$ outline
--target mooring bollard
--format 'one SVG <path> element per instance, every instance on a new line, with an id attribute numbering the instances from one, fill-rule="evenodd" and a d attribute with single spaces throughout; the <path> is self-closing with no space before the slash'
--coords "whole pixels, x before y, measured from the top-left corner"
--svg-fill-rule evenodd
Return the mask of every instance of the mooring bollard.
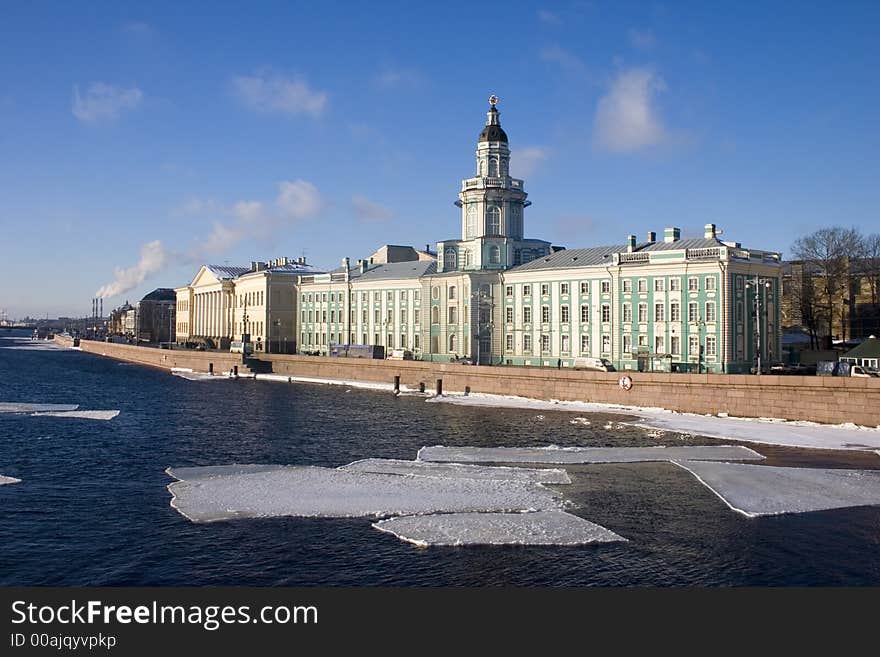
<path id="1" fill-rule="evenodd" d="M 214 368 L 213 363 L 209 363 L 208 372 L 208 373 L 213 375 L 214 371 Z"/>
<path id="2" fill-rule="evenodd" d="M 420 393 L 424 393 L 425 391 L 425 384 L 424 382 L 420 382 L 419 385 L 419 389 Z"/>
<path id="3" fill-rule="evenodd" d="M 393 386 L 395 394 L 399 394 L 400 390 L 400 377 L 399 375 L 395 375 L 393 379 Z"/>
<path id="4" fill-rule="evenodd" d="M 469 395 L 470 391 L 471 391 L 470 386 L 465 386 L 465 390 L 464 392 L 465 396 Z"/>
<path id="5" fill-rule="evenodd" d="M 233 367 L 233 373 L 234 377 L 238 378 L 238 366 L 236 365 L 234 366 Z"/>
<path id="6" fill-rule="evenodd" d="M 435 394 L 438 396 L 442 396 L 442 379 L 438 378 L 437 380 L 436 378 L 435 390 Z"/>

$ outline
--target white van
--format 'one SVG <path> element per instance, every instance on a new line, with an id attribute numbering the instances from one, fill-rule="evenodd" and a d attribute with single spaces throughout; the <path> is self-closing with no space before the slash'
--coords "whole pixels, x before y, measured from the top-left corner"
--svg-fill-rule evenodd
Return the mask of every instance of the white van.
<path id="1" fill-rule="evenodd" d="M 390 360 L 413 360 L 413 354 L 411 351 L 404 349 L 393 349 L 387 359 Z"/>
<path id="2" fill-rule="evenodd" d="M 573 369 L 610 372 L 616 371 L 610 360 L 603 358 L 575 358 L 573 364 Z"/>

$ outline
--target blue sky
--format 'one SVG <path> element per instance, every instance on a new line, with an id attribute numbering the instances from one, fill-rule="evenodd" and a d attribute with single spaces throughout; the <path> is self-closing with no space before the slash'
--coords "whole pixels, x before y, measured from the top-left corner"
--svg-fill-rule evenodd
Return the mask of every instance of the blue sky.
<path id="1" fill-rule="evenodd" d="M 202 262 L 240 264 L 282 256 L 305 256 L 316 265 L 335 267 L 343 256 L 362 257 L 384 243 L 423 245 L 459 235 L 459 215 L 454 203 L 462 178 L 473 175 L 474 151 L 490 93 L 495 93 L 512 152 L 511 174 L 524 178 L 533 205 L 526 212 L 526 234 L 572 248 L 624 241 L 625 235 L 679 225 L 685 235 L 698 235 L 707 221 L 723 227 L 725 238 L 786 253 L 797 236 L 827 225 L 857 226 L 866 232 L 880 231 L 880 84 L 880 7 L 877 3 L 739 2 L 379 3 L 34 3 L 5 4 L 0 35 L 0 306 L 11 315 L 88 315 L 91 298 L 101 289 L 106 310 L 157 287 L 186 285 Z"/>

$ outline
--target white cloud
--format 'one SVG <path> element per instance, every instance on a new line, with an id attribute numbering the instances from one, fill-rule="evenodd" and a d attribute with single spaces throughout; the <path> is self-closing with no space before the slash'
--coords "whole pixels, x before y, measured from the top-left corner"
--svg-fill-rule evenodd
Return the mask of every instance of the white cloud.
<path id="1" fill-rule="evenodd" d="M 160 241 L 149 242 L 142 247 L 140 261 L 128 269 L 116 269 L 113 282 L 103 285 L 95 295 L 101 297 L 112 297 L 129 291 L 151 276 L 171 265 L 204 262 L 209 257 L 224 253 L 244 240 L 266 240 L 277 234 L 278 230 L 288 227 L 296 221 L 314 217 L 322 211 L 326 204 L 315 186 L 305 180 L 280 181 L 278 194 L 272 206 L 260 201 L 241 200 L 226 208 L 213 200 L 191 199 L 172 212 L 192 216 L 204 216 L 212 214 L 216 217 L 210 233 L 198 240 L 194 247 L 186 253 L 167 252 Z"/>
<path id="2" fill-rule="evenodd" d="M 161 241 L 156 240 L 145 244 L 141 248 L 140 259 L 136 265 L 125 269 L 119 268 L 115 269 L 113 281 L 99 288 L 95 296 L 101 298 L 112 297 L 127 292 L 143 282 L 149 276 L 163 269 L 169 262 L 170 257 Z"/>
<path id="3" fill-rule="evenodd" d="M 542 9 L 539 9 L 537 12 L 538 18 L 540 22 L 550 25 L 560 25 L 561 21 L 558 15 L 550 11 Z"/>
<path id="4" fill-rule="evenodd" d="M 105 119 L 110 120 L 116 119 L 122 111 L 136 108 L 143 101 L 143 92 L 137 87 L 126 88 L 95 82 L 90 85 L 85 95 L 81 95 L 79 85 L 74 85 L 73 100 L 71 111 L 78 120 L 85 122 L 92 122 Z"/>
<path id="5" fill-rule="evenodd" d="M 376 79 L 376 83 L 379 87 L 388 89 L 402 87 L 414 88 L 420 86 L 424 81 L 424 76 L 417 71 L 410 69 L 385 69 Z"/>
<path id="6" fill-rule="evenodd" d="M 355 213 L 358 218 L 364 221 L 371 222 L 381 222 L 390 220 L 394 214 L 391 210 L 360 195 L 355 195 L 352 199 L 352 205 Z"/>
<path id="7" fill-rule="evenodd" d="M 279 184 L 279 193 L 276 199 L 276 205 L 285 217 L 291 219 L 300 219 L 314 216 L 320 213 L 326 204 L 315 186 L 307 181 L 299 179 L 293 181 L 284 181 Z"/>
<path id="8" fill-rule="evenodd" d="M 546 148 L 538 146 L 528 146 L 530 147 L 519 148 L 513 151 L 511 155 L 511 172 L 517 176 L 523 178 L 527 178 L 535 171 L 540 164 L 548 158 L 549 153 Z"/>
<path id="9" fill-rule="evenodd" d="M 286 77 L 279 74 L 259 72 L 251 76 L 235 76 L 232 81 L 232 91 L 246 107 L 259 112 L 298 115 L 303 114 L 318 118 L 323 112 L 327 102 L 327 93 L 311 88 L 303 77 Z"/>
<path id="10" fill-rule="evenodd" d="M 630 69 L 620 73 L 611 86 L 607 94 L 599 100 L 594 120 L 594 144 L 601 149 L 618 152 L 634 151 L 659 144 L 665 141 L 668 135 L 654 105 L 654 97 L 656 93 L 665 89 L 664 81 L 654 73 L 646 69 Z"/>
<path id="11" fill-rule="evenodd" d="M 575 71 L 586 69 L 584 62 L 577 56 L 557 45 L 552 45 L 541 50 L 539 56 L 542 61 L 558 64 L 563 68 Z"/>
<path id="12" fill-rule="evenodd" d="M 653 32 L 649 29 L 645 29 L 631 28 L 628 33 L 628 38 L 631 46 L 640 50 L 650 50 L 657 43 Z"/>

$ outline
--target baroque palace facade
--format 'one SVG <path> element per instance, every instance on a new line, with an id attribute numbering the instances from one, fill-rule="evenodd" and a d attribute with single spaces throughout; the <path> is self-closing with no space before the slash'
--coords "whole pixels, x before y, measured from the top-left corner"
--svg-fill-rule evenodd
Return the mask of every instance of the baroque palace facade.
<path id="1" fill-rule="evenodd" d="M 362 260 L 343 259 L 341 268 L 323 273 L 301 262 L 254 263 L 250 269 L 204 266 L 190 286 L 178 289 L 178 341 L 191 336 L 212 337 L 221 344 L 249 332 L 271 351 L 330 354 L 334 344 L 367 344 L 409 350 L 419 359 L 445 361 L 466 357 L 477 363 L 561 367 L 575 366 L 581 358 L 604 358 L 620 370 L 749 372 L 759 360 L 765 365 L 780 358 L 780 297 L 782 271 L 780 253 L 744 248 L 738 243 L 721 240 L 714 224 L 707 224 L 702 238 L 682 239 L 678 227 L 666 227 L 661 240 L 652 232 L 641 242 L 630 234 L 622 244 L 570 250 L 524 236 L 524 213 L 529 204 L 523 181 L 509 176 L 509 145 L 493 98 L 477 145 L 475 175 L 463 180 L 456 204 L 461 210 L 460 237 L 438 242 L 436 255 L 406 247 L 388 246 Z"/>

